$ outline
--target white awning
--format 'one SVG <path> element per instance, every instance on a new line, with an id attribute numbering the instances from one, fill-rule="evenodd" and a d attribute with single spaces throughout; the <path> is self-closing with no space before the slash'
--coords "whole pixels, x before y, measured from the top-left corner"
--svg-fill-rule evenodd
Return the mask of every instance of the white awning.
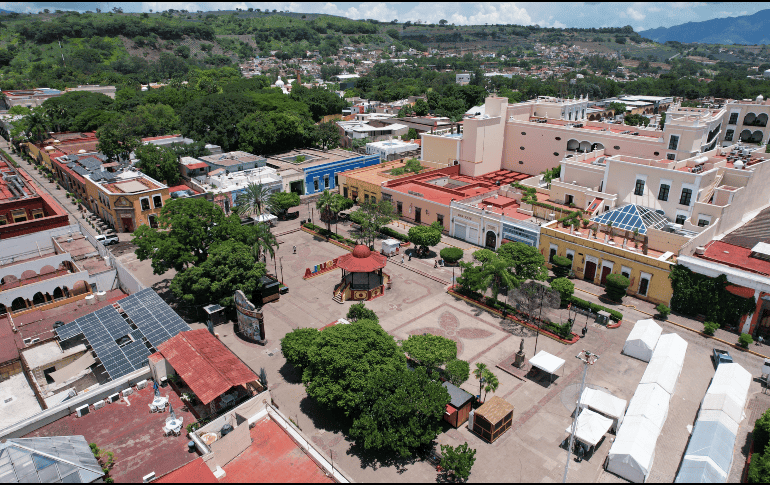
<path id="1" fill-rule="evenodd" d="M 550 374 L 555 374 L 557 370 L 563 366 L 566 360 L 564 360 L 542 350 L 529 361 L 531 365 Z"/>
<path id="2" fill-rule="evenodd" d="M 262 214 L 255 218 L 256 223 L 257 222 L 267 222 L 275 220 L 277 220 L 277 216 L 270 214 Z"/>
<path id="3" fill-rule="evenodd" d="M 50 374 L 56 383 L 63 383 L 73 378 L 95 363 L 94 359 L 91 352 L 87 352 L 70 364 Z"/>
<path id="4" fill-rule="evenodd" d="M 598 443 L 613 424 L 613 420 L 607 418 L 588 409 L 583 409 L 578 416 L 575 431 L 575 438 L 591 446 L 595 446 Z M 572 433 L 572 424 L 565 429 L 568 435 Z"/>
<path id="5" fill-rule="evenodd" d="M 622 353 L 646 362 L 650 361 L 658 340 L 662 332 L 661 327 L 651 319 L 638 320 L 630 333 L 624 345 Z"/>
<path id="6" fill-rule="evenodd" d="M 622 418 L 625 412 L 627 401 L 614 396 L 601 390 L 585 388 L 578 404 L 582 407 L 587 407 L 608 417 L 618 420 Z"/>

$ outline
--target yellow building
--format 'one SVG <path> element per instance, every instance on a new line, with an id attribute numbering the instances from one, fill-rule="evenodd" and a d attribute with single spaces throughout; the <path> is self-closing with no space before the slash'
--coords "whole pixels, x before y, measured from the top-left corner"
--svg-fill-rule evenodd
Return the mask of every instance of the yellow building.
<path id="1" fill-rule="evenodd" d="M 615 231 L 612 238 L 604 231 L 597 232 L 595 237 L 590 229 L 575 229 L 565 228 L 557 221 L 553 221 L 541 227 L 539 249 L 545 257 L 548 268 L 552 266 L 550 262 L 555 254 L 573 260 L 572 269 L 576 277 L 600 285 L 604 284 L 609 274 L 622 274 L 631 281 L 626 294 L 657 304 L 669 305 L 673 292 L 669 278 L 670 266 L 676 263 L 676 256 L 671 252 L 662 253 L 645 247 L 642 236 L 638 236 L 639 243 L 635 244 L 631 236 L 625 233 L 626 239 Z"/>
<path id="2" fill-rule="evenodd" d="M 157 218 L 163 206 L 169 198 L 169 187 L 139 172 L 127 172 L 122 174 L 120 179 L 103 179 L 95 181 L 92 174 L 85 177 L 87 194 L 91 207 L 95 208 L 98 215 L 110 223 L 119 232 L 133 232 L 138 226 L 146 224 L 157 228 Z"/>
<path id="3" fill-rule="evenodd" d="M 382 195 L 381 188 L 383 183 L 392 180 L 407 176 L 414 175 L 410 172 L 399 175 L 395 175 L 388 173 L 395 169 L 402 168 L 405 166 L 405 159 L 395 160 L 396 161 L 384 162 L 379 164 L 343 172 L 338 174 L 338 185 L 341 195 L 358 203 L 382 200 Z M 421 165 L 426 169 L 431 170 L 445 167 L 445 164 L 422 161 L 420 161 Z"/>

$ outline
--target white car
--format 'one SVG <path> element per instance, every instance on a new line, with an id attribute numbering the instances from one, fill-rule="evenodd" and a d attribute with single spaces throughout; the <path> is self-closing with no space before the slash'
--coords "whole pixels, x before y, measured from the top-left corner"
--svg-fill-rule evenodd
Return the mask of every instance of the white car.
<path id="1" fill-rule="evenodd" d="M 119 239 L 117 235 L 97 235 L 96 240 L 106 246 L 119 243 Z"/>

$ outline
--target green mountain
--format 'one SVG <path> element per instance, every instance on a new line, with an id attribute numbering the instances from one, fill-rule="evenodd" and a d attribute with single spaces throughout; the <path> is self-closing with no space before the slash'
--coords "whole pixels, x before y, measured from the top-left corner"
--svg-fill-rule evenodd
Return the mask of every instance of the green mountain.
<path id="1" fill-rule="evenodd" d="M 672 27 L 651 29 L 639 33 L 645 37 L 662 43 L 668 41 L 675 41 L 683 43 L 724 44 L 734 44 L 753 45 L 770 43 L 770 8 L 745 16 L 721 18 L 700 22 L 690 22 Z"/>

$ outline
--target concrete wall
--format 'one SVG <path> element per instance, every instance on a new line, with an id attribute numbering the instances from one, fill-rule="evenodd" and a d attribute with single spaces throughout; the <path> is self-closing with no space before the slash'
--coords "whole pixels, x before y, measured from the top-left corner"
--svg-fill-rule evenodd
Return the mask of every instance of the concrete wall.
<path id="1" fill-rule="evenodd" d="M 27 259 L 31 257 L 36 257 L 47 252 L 52 252 L 54 249 L 52 238 L 62 235 L 80 232 L 80 227 L 76 224 L 70 225 L 5 239 L 0 239 L 0 264 L 7 264 L 12 261 Z"/>
<path id="2" fill-rule="evenodd" d="M 55 271 L 62 263 L 67 262 L 74 266 L 72 258 L 69 253 L 63 253 L 37 259 L 26 261 L 21 261 L 17 264 L 5 267 L 0 269 L 0 277 L 5 277 L 9 275 L 14 276 L 18 279 L 21 279 L 21 275 L 29 270 L 39 274 L 44 266 L 52 267 Z M 7 264 L 3 261 L 1 262 Z"/>
<path id="3" fill-rule="evenodd" d="M 445 164 L 450 164 L 455 160 L 461 159 L 461 152 L 460 148 L 462 143 L 462 137 L 451 137 L 428 134 L 429 133 L 421 133 L 421 160 L 435 162 Z"/>

